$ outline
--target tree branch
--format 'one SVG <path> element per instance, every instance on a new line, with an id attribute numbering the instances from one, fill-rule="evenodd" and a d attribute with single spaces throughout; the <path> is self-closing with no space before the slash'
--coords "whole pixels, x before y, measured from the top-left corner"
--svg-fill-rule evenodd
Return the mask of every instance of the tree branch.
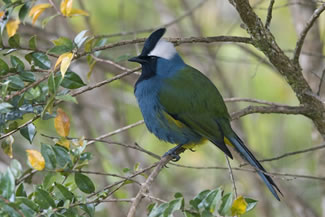
<path id="1" fill-rule="evenodd" d="M 307 34 L 310 29 L 315 22 L 323 11 L 325 10 L 325 3 L 324 3 L 317 9 L 315 11 L 306 24 L 302 32 L 301 33 L 299 38 L 296 44 L 296 48 L 295 48 L 293 60 L 294 64 L 298 64 L 299 62 L 299 58 L 304 41 Z"/>
<path id="2" fill-rule="evenodd" d="M 265 24 L 265 28 L 266 28 L 268 29 L 270 25 L 272 17 L 272 14 L 273 6 L 275 2 L 275 0 L 270 0 L 270 4 L 269 4 L 267 16 Z"/>

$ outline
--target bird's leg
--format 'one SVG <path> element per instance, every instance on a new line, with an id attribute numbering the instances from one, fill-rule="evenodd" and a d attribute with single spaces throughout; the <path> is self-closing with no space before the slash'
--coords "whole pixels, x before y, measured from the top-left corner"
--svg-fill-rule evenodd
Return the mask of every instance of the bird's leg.
<path id="1" fill-rule="evenodd" d="M 172 161 L 177 162 L 180 158 L 179 153 L 178 155 L 177 151 L 182 148 L 183 144 L 178 144 L 176 147 L 172 148 L 166 152 L 163 156 L 164 157 L 169 155 L 172 156 Z"/>

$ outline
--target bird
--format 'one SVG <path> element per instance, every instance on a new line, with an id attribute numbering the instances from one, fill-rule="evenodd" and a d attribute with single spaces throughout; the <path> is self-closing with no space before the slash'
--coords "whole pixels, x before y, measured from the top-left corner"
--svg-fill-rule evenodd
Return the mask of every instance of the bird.
<path id="1" fill-rule="evenodd" d="M 175 147 L 167 151 L 164 156 L 169 155 L 176 161 L 180 159 L 177 151 L 182 148 L 187 148 L 191 149 L 195 146 L 204 143 L 207 139 L 214 144 L 226 154 L 229 158 L 233 159 L 231 152 L 227 146 L 231 147 L 240 154 L 241 157 L 254 167 L 257 172 L 275 198 L 280 201 L 277 191 L 283 196 L 280 190 L 264 168 L 249 150 L 244 143 L 231 127 L 230 122 L 230 116 L 222 96 L 211 80 L 198 70 L 186 64 L 176 50 L 173 44 L 162 38 L 166 31 L 166 28 L 160 28 L 155 31 L 145 40 L 141 54 L 128 60 L 142 65 L 142 72 L 135 84 L 134 93 L 141 111 L 147 129 L 159 139 L 176 145 Z"/>

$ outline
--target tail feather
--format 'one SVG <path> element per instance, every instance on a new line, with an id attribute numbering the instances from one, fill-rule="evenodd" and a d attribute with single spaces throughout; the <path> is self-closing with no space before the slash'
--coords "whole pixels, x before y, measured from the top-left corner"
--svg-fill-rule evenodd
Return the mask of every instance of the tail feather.
<path id="1" fill-rule="evenodd" d="M 242 140 L 236 135 L 234 137 L 228 138 L 227 138 L 232 144 L 235 148 L 245 160 L 247 160 L 249 164 L 256 168 L 257 172 L 260 176 L 268 188 L 274 196 L 276 199 L 280 201 L 280 199 L 276 191 L 276 190 L 282 195 L 281 191 L 280 190 L 274 182 L 271 177 L 265 174 L 266 170 L 264 168 L 253 155 L 244 144 Z"/>

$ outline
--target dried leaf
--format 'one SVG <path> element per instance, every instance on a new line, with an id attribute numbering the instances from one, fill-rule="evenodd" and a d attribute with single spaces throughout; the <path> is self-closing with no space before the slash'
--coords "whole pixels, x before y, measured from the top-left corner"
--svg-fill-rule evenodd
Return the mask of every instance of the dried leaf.
<path id="1" fill-rule="evenodd" d="M 57 132 L 60 136 L 65 137 L 69 135 L 70 127 L 70 121 L 68 115 L 60 108 L 58 108 L 57 111 L 57 115 L 54 121 L 55 127 L 55 128 Z"/>
<path id="2" fill-rule="evenodd" d="M 39 151 L 33 150 L 26 150 L 28 156 L 28 160 L 31 166 L 35 169 L 40 171 L 44 169 L 45 165 L 45 161 L 43 157 Z"/>
<path id="3" fill-rule="evenodd" d="M 232 216 L 238 216 L 244 214 L 246 212 L 247 204 L 247 203 L 243 197 L 244 196 L 241 196 L 237 197 L 237 199 L 235 199 L 232 205 L 231 210 Z"/>
<path id="4" fill-rule="evenodd" d="M 66 72 L 70 65 L 73 58 L 73 53 L 69 52 L 65 53 L 63 53 L 63 54 L 59 56 L 58 60 L 57 60 L 54 68 L 55 68 L 59 65 L 60 65 L 60 69 L 62 77 L 64 78 L 64 76 Z"/>
<path id="5" fill-rule="evenodd" d="M 73 2 L 73 0 L 62 0 L 61 5 L 60 3 L 60 8 L 61 12 L 64 16 L 69 17 L 75 15 L 80 15 L 89 16 L 89 15 L 86 11 L 79 9 L 72 8 Z"/>
<path id="6" fill-rule="evenodd" d="M 32 17 L 32 23 L 34 24 L 38 18 L 44 11 L 47 7 L 48 8 L 52 7 L 51 4 L 45 3 L 47 4 L 39 4 L 32 7 L 29 13 L 29 16 Z"/>
<path id="7" fill-rule="evenodd" d="M 6 25 L 8 37 L 11 37 L 16 34 L 17 31 L 20 23 L 20 20 L 10 20 L 12 21 L 8 21 L 8 23 Z"/>

